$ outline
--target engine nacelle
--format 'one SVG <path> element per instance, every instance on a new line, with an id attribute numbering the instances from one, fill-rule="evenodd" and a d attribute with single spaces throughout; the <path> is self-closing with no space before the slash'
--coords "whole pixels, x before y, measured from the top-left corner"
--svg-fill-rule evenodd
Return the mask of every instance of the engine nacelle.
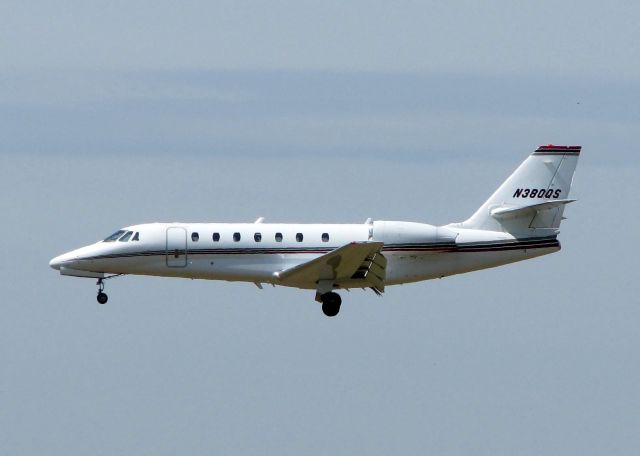
<path id="1" fill-rule="evenodd" d="M 390 221 L 373 221 L 373 240 L 377 241 L 381 241 L 386 244 L 441 243 L 455 243 L 457 232 L 445 227 L 439 227 L 432 225 L 412 222 Z"/>

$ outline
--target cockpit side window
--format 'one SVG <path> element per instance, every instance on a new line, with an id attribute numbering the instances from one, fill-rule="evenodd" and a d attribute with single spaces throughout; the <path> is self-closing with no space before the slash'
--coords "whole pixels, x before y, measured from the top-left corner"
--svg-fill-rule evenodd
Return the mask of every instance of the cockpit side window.
<path id="1" fill-rule="evenodd" d="M 133 231 L 127 231 L 119 240 L 119 242 L 126 242 L 130 239 L 133 234 Z"/>
<path id="2" fill-rule="evenodd" d="M 108 237 L 103 240 L 103 242 L 111 242 L 115 241 L 122 236 L 125 232 L 125 230 L 118 230 L 118 231 L 114 233 Z"/>
<path id="3" fill-rule="evenodd" d="M 130 240 L 135 241 L 139 241 L 139 232 L 135 232 L 135 233 L 132 239 Z"/>

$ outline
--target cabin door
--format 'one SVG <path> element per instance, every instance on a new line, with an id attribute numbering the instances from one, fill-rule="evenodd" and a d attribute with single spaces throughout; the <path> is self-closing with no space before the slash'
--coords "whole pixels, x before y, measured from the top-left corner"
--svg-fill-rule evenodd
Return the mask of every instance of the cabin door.
<path id="1" fill-rule="evenodd" d="M 166 232 L 166 263 L 168 267 L 186 267 L 187 263 L 187 233 L 186 229 L 179 227 L 169 227 Z"/>

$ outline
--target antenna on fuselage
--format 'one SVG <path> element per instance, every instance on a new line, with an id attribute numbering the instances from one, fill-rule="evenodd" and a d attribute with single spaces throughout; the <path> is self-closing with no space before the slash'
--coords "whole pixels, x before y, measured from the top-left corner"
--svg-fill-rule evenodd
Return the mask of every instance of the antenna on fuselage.
<path id="1" fill-rule="evenodd" d="M 258 224 L 263 223 L 265 219 L 264 217 L 260 217 L 253 223 Z"/>

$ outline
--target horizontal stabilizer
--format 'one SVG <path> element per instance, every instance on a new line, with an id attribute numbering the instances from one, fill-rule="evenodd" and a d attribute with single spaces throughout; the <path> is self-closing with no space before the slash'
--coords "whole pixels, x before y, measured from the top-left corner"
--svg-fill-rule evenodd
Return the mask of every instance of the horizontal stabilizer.
<path id="1" fill-rule="evenodd" d="M 566 205 L 577 200 L 573 199 L 563 199 L 561 200 L 553 200 L 526 206 L 508 207 L 500 207 L 492 210 L 491 215 L 497 219 L 516 218 L 524 216 L 534 215 L 538 212 Z"/>

